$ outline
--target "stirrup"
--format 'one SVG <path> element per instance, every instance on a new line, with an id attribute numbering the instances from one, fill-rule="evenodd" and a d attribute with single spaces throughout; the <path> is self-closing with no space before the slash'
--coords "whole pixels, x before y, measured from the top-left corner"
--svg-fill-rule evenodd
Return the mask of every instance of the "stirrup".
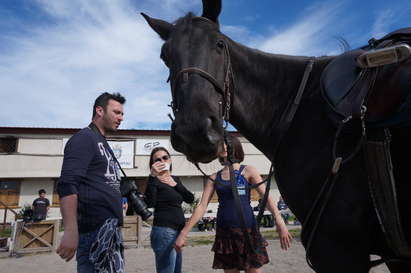
<path id="1" fill-rule="evenodd" d="M 395 63 L 401 62 L 410 57 L 411 53 L 411 48 L 408 44 L 403 43 L 384 48 L 373 50 L 367 51 L 359 56 L 357 59 L 357 65 L 362 68 L 367 68 L 380 66 Z"/>

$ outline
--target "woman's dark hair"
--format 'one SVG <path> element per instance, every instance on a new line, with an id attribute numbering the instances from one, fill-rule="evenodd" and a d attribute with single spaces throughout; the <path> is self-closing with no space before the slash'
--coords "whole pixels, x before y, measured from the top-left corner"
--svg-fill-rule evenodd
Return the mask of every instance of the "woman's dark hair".
<path id="1" fill-rule="evenodd" d="M 231 141 L 232 149 L 232 156 L 233 156 L 232 160 L 237 163 L 241 163 L 244 159 L 244 151 L 242 147 L 242 145 L 240 141 L 237 137 L 230 135 L 228 135 L 228 140 Z M 219 157 L 220 164 L 224 162 L 224 158 Z"/>
<path id="2" fill-rule="evenodd" d="M 169 152 L 166 148 L 162 147 L 157 147 L 155 148 L 151 151 L 149 164 L 149 168 L 150 170 L 153 164 L 154 164 L 154 160 L 153 158 L 154 154 L 158 152 L 159 151 L 163 151 L 167 153 L 170 158 L 171 158 L 171 156 Z M 172 170 L 172 164 L 170 164 L 170 173 Z"/>
<path id="3" fill-rule="evenodd" d="M 100 106 L 101 107 L 106 111 L 107 106 L 110 99 L 114 100 L 120 103 L 120 104 L 124 104 L 126 101 L 126 99 L 119 93 L 115 93 L 111 94 L 107 92 L 105 92 L 103 93 L 97 97 L 94 103 L 93 109 L 93 113 L 92 117 L 94 118 L 96 114 L 96 107 Z"/>

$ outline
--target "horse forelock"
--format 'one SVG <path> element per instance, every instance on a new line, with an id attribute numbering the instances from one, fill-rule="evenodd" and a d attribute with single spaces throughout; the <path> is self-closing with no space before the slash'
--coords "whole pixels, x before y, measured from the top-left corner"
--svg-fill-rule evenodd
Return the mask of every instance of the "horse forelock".
<path id="1" fill-rule="evenodd" d="M 195 15 L 193 12 L 188 12 L 186 15 L 178 19 L 174 22 L 174 29 L 177 29 L 183 32 L 190 32 L 191 28 L 193 27 L 193 23 L 197 21 L 204 22 L 213 28 L 217 30 L 219 30 L 219 24 L 216 23 L 207 18 Z"/>
<path id="2" fill-rule="evenodd" d="M 191 19 L 195 17 L 194 13 L 190 12 L 188 12 L 185 16 L 181 17 L 174 22 L 174 24 L 176 27 L 187 26 L 185 25 L 190 25 L 192 21 L 193 20 Z"/>

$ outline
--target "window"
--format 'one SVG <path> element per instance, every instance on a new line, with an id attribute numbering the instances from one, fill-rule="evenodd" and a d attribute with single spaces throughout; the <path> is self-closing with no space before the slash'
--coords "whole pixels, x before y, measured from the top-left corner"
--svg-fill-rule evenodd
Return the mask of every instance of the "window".
<path id="1" fill-rule="evenodd" d="M 55 206 L 59 206 L 60 204 L 59 196 L 57 192 L 57 189 L 58 179 L 54 179 L 53 193 L 52 200 L 52 205 Z"/>
<path id="2" fill-rule="evenodd" d="M 0 180 L 0 201 L 4 203 L 6 205 L 10 207 L 18 207 L 19 203 L 20 191 L 20 181 L 6 180 Z M 4 208 L 5 207 L 1 204 L 0 203 L 0 208 Z"/>
<path id="3" fill-rule="evenodd" d="M 0 139 L 0 153 L 12 153 L 17 152 L 17 138 L 13 137 L 3 137 L 1 138 Z"/>

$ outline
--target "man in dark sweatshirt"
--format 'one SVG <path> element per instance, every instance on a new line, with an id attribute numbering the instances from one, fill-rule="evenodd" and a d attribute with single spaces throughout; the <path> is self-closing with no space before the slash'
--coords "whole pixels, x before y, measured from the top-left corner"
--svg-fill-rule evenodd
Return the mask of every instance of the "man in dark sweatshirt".
<path id="1" fill-rule="evenodd" d="M 45 197 L 46 193 L 47 192 L 43 189 L 38 190 L 39 198 L 37 198 L 33 201 L 32 205 L 33 213 L 34 211 L 34 215 L 33 217 L 35 221 L 38 221 L 45 220 L 50 207 L 50 200 Z"/>
<path id="2" fill-rule="evenodd" d="M 123 119 L 123 105 L 126 99 L 118 93 L 111 94 L 106 92 L 102 94 L 94 102 L 92 123 L 72 136 L 66 144 L 61 174 L 58 184 L 58 193 L 60 197 L 60 207 L 64 225 L 64 234 L 57 252 L 65 261 L 71 261 L 77 250 L 77 269 L 78 273 L 98 272 L 109 264 L 116 266 L 124 267 L 121 238 L 118 226 L 122 225 L 123 218 L 120 187 L 120 176 L 119 167 L 114 155 L 105 138 L 105 134 L 116 131 Z M 108 249 L 104 243 L 107 238 L 111 239 L 113 249 Z M 113 268 L 110 272 L 122 272 L 124 268 Z M 101 261 L 101 256 L 107 256 L 112 261 Z M 111 255 L 104 255 L 107 250 Z"/>

